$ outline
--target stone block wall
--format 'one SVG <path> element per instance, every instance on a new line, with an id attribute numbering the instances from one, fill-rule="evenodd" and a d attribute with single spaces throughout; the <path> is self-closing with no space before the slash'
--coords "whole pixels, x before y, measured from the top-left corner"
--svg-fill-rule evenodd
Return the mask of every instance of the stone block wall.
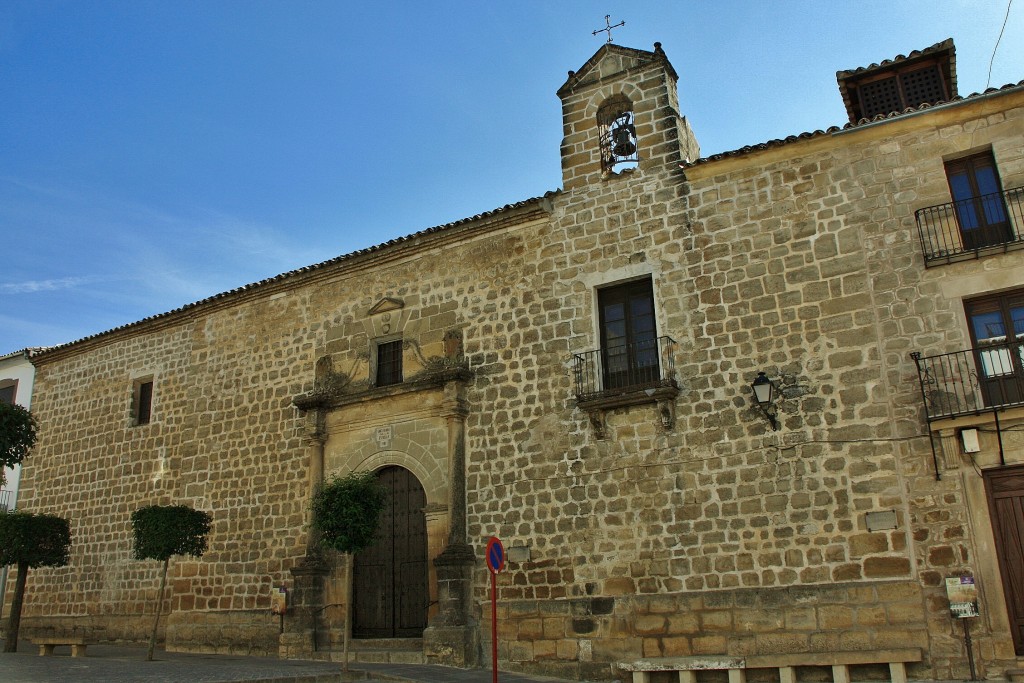
<path id="1" fill-rule="evenodd" d="M 56 351 L 39 362 L 35 412 L 45 427 L 23 478 L 23 509 L 63 514 L 72 522 L 72 557 L 69 567 L 32 571 L 24 614 L 26 627 L 78 626 L 98 629 L 110 640 L 137 640 L 154 608 L 159 584 L 159 563 L 132 559 L 130 513 L 147 504 L 187 504 L 214 515 L 207 553 L 201 558 L 172 558 L 166 601 L 168 648 L 276 653 L 277 620 L 270 617 L 271 591 L 293 581 L 289 571 L 305 556 L 309 521 L 308 424 L 292 401 L 313 389 L 317 362 L 326 355 L 355 382 L 369 386 L 369 343 L 385 330 L 369 310 L 384 297 L 395 297 L 405 304 L 396 315 L 407 343 L 405 355 L 406 378 L 415 377 L 445 349 L 445 334 L 465 328 L 476 315 L 489 334 L 502 325 L 493 287 L 509 287 L 511 268 L 524 268 L 517 236 L 506 234 L 500 218 L 497 225 L 485 225 L 483 237 L 443 234 L 457 245 L 414 261 L 401 253 L 317 273 L 269 292 L 252 289 L 223 296 L 186 311 Z M 349 466 L 383 466 L 396 448 L 423 466 L 418 469 L 435 499 L 445 497 L 448 463 L 437 460 L 438 445 L 446 442 L 443 418 L 416 414 L 430 408 L 414 398 L 401 404 L 414 419 L 395 426 L 392 443 L 350 453 L 342 438 L 328 457 L 333 471 Z M 132 417 L 132 386 L 139 377 L 152 378 L 155 387 L 151 423 L 135 426 Z M 374 420 L 393 425 L 395 403 L 364 415 L 354 444 L 374 443 Z M 434 509 L 429 527 L 436 544 L 443 544 L 448 529 Z M 540 229 L 536 201 L 521 210 L 526 231 Z M 354 425 L 350 411 L 339 435 Z"/>
<path id="2" fill-rule="evenodd" d="M 660 48 L 654 54 L 607 44 L 579 73 L 573 73 L 561 90 L 563 133 L 561 152 L 564 189 L 576 191 L 590 187 L 615 174 L 602 167 L 598 138 L 597 115 L 602 104 L 610 98 L 618 96 L 625 97 L 631 102 L 638 149 L 638 169 L 656 172 L 676 166 L 685 159 L 694 160 L 700 156 L 699 145 L 686 119 L 680 115 L 675 75 Z"/>
<path id="3" fill-rule="evenodd" d="M 961 659 L 941 588 L 944 577 L 979 568 L 990 527 L 965 475 L 937 480 L 911 351 L 942 352 L 970 347 L 959 296 L 1024 285 L 1019 255 L 1012 253 L 926 270 L 916 235 L 915 209 L 948 200 L 942 159 L 992 144 L 1006 187 L 1024 185 L 1024 96 L 1010 93 L 851 131 L 817 135 L 681 168 L 664 160 L 680 160 L 666 72 L 655 77 L 643 67 L 633 81 L 641 141 L 657 132 L 662 161 L 606 178 L 573 151 L 597 89 L 567 95 L 565 192 L 274 281 L 43 356 L 38 368 L 34 409 L 47 427 L 22 476 L 24 507 L 68 515 L 75 537 L 71 566 L 32 573 L 26 618 L 103 625 L 113 637 L 132 638 L 156 596 L 157 566 L 131 559 L 128 516 L 149 503 L 188 503 L 215 516 L 207 555 L 173 562 L 167 640 L 171 648 L 248 652 L 276 651 L 269 596 L 307 551 L 310 426 L 291 401 L 311 391 L 323 357 L 346 386 L 371 389 L 373 341 L 400 333 L 407 380 L 430 366 L 457 334 L 472 377 L 466 391 L 467 532 L 480 557 L 473 591 L 485 638 L 489 579 L 481 555 L 489 536 L 529 549 L 530 558 L 500 575 L 502 659 L 517 668 L 610 679 L 615 660 L 665 654 L 710 654 L 906 645 L 927 648 L 922 677 L 956 678 Z M 670 338 L 677 395 L 669 423 L 654 402 L 607 409 L 603 436 L 576 402 L 572 355 L 599 348 L 597 289 L 640 278 L 652 281 L 658 334 Z M 367 393 L 363 405 L 340 408 L 326 424 L 327 472 L 404 462 L 425 480 L 434 549 L 445 536 L 442 502 L 449 483 L 441 449 L 448 437 L 433 403 Z M 761 370 L 778 382 L 780 430 L 774 432 L 751 400 L 749 384 Z M 153 422 L 133 427 L 130 403 L 133 380 L 154 377 Z M 1005 659 L 1005 627 L 990 620 L 975 635 L 992 671 Z M 866 515 L 893 512 L 893 528 L 870 529 Z M 387 445 L 375 441 L 376 427 L 394 425 Z"/>
<path id="4" fill-rule="evenodd" d="M 530 547 L 531 560 L 502 576 L 509 634 L 535 628 L 530 605 L 545 599 L 546 610 L 564 609 L 584 596 L 639 596 L 800 587 L 809 602 L 828 600 L 830 583 L 857 581 L 868 590 L 896 579 L 916 587 L 913 599 L 898 599 L 900 627 L 918 643 L 930 632 L 928 664 L 939 678 L 959 675 L 963 662 L 942 586 L 945 577 L 978 570 L 992 559 L 978 553 L 978 534 L 990 534 L 987 513 L 968 503 L 959 479 L 937 481 L 911 350 L 941 352 L 970 347 L 960 300 L 942 296 L 948 278 L 968 280 L 977 294 L 1021 284 L 1020 255 L 1006 254 L 938 269 L 925 269 L 913 214 L 917 208 L 949 200 L 942 160 L 992 143 L 1006 187 L 1020 186 L 1024 125 L 1019 94 L 875 128 L 817 137 L 680 171 L 607 178 L 559 195 L 551 229 L 528 248 L 538 254 L 538 274 L 527 287 L 541 300 L 524 317 L 531 331 L 529 348 L 501 348 L 475 338 L 467 348 L 474 366 L 515 363 L 525 355 L 537 359 L 547 386 L 516 384 L 508 374 L 496 376 L 512 389 L 490 387 L 502 418 L 472 414 L 469 419 L 469 490 L 487 493 L 470 501 L 470 536 Z M 652 278 L 659 331 L 676 341 L 676 425 L 663 430 L 654 404 L 615 409 L 607 414 L 608 438 L 597 439 L 583 412 L 573 409 L 571 355 L 598 347 L 595 288 L 638 277 Z M 749 384 L 761 369 L 781 384 L 780 432 L 772 432 L 749 398 Z M 542 629 L 508 653 L 509 661 L 573 658 L 561 632 Z M 995 622 L 977 634 L 994 670 L 1006 662 L 1006 631 Z M 643 630 L 630 625 L 607 659 L 647 655 Z M 896 529 L 868 529 L 866 513 L 895 511 Z M 514 396 L 537 393 L 539 404 L 562 410 L 517 411 Z M 486 573 L 480 572 L 478 599 L 485 602 Z M 990 599 L 988 609 L 1002 611 L 1000 600 Z M 873 608 L 890 609 L 888 596 Z M 777 631 L 783 644 L 790 628 Z"/>
<path id="5" fill-rule="evenodd" d="M 852 583 L 839 582 L 826 586 L 673 593 L 650 596 L 585 597 L 559 601 L 543 600 L 501 601 L 498 612 L 499 657 L 517 669 L 577 678 L 605 680 L 622 676 L 613 663 L 643 657 L 663 657 L 723 654 L 742 656 L 790 652 L 827 652 L 928 646 L 928 635 L 920 620 L 921 588 L 913 581 Z M 484 626 L 486 650 L 489 646 L 489 611 Z"/>
<path id="6" fill-rule="evenodd" d="M 81 624 L 103 626 L 109 639 L 135 639 L 134 616 L 153 614 L 160 578 L 159 562 L 132 559 L 130 514 L 147 504 L 187 504 L 213 514 L 208 553 L 201 559 L 173 558 L 164 611 L 269 610 L 271 588 L 286 581 L 288 568 L 305 550 L 301 531 L 306 519 L 305 463 L 291 398 L 305 386 L 302 375 L 311 364 L 312 344 L 296 343 L 280 323 L 282 317 L 294 320 L 295 310 L 287 300 L 245 302 L 220 314 L 98 344 L 86 353 L 74 353 L 39 366 L 37 413 L 43 424 L 72 426 L 42 430 L 25 477 L 25 509 L 59 513 L 72 520 L 72 564 L 63 568 L 34 570 L 30 578 L 25 617 L 38 620 L 76 618 Z M 133 378 L 152 377 L 154 384 L 152 421 L 136 426 L 131 411 Z"/>

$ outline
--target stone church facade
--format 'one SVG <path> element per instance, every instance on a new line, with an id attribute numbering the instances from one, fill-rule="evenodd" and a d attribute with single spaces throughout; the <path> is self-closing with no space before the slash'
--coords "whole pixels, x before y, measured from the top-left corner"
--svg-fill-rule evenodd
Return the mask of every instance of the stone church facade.
<path id="1" fill-rule="evenodd" d="M 960 97 L 952 42 L 948 42 L 837 76 L 851 124 L 703 158 L 676 94 L 677 75 L 659 44 L 651 52 L 606 44 L 561 86 L 563 189 L 276 277 L 33 356 L 40 442 L 22 471 L 20 507 L 68 516 L 75 538 L 69 566 L 32 572 L 23 624 L 26 629 L 87 629 L 96 639 L 145 639 L 159 582 L 154 564 L 131 560 L 129 515 L 146 503 L 189 504 L 214 516 L 207 554 L 173 561 L 164 637 L 169 649 L 309 656 L 338 645 L 346 606 L 343 559 L 310 546 L 309 495 L 324 478 L 356 471 L 376 471 L 393 493 L 378 547 L 354 561 L 356 638 L 411 639 L 429 662 L 479 665 L 490 648 L 489 574 L 482 554 L 489 537 L 500 537 L 509 553 L 499 580 L 499 655 L 504 667 L 593 680 L 624 676 L 617 664 L 654 657 L 918 649 L 910 678 L 967 678 L 962 621 L 951 616 L 946 579 L 973 576 L 980 615 L 969 620 L 978 675 L 998 679 L 1024 659 L 1024 366 L 1024 250 L 1024 83 Z M 758 406 L 750 387 L 762 372 L 775 392 L 770 405 Z M 271 613 L 272 595 L 284 587 L 290 603 L 283 620 Z"/>

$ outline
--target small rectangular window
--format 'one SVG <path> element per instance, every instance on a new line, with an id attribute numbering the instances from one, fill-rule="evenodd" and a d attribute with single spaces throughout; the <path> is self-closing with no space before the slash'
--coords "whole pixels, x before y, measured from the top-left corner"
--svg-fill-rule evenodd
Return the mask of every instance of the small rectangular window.
<path id="1" fill-rule="evenodd" d="M 142 425 L 150 423 L 151 419 L 153 394 L 153 380 L 151 379 L 136 381 L 133 393 L 133 420 L 136 425 Z"/>
<path id="2" fill-rule="evenodd" d="M 0 403 L 14 404 L 17 392 L 17 380 L 0 380 Z"/>
<path id="3" fill-rule="evenodd" d="M 384 386 L 398 384 L 403 381 L 402 370 L 402 340 L 386 342 L 377 344 L 376 386 Z"/>

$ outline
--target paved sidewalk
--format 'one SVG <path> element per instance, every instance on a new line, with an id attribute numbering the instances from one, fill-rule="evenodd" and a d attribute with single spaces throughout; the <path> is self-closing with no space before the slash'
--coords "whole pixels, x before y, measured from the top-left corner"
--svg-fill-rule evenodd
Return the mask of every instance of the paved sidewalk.
<path id="1" fill-rule="evenodd" d="M 440 666 L 424 665 L 392 664 L 352 663 L 349 668 L 366 671 L 370 675 L 372 681 L 375 677 L 385 680 L 407 681 L 411 683 L 491 683 L 493 675 L 491 669 L 478 669 L 466 670 Z M 499 683 L 570 683 L 561 679 L 499 671 Z"/>
<path id="2" fill-rule="evenodd" d="M 87 657 L 71 658 L 68 647 L 59 647 L 53 656 L 39 657 L 37 648 L 25 639 L 20 639 L 18 653 L 0 653 L 0 681 L 7 683 L 336 683 L 352 680 L 375 681 L 399 681 L 409 683 L 491 683 L 491 670 L 466 670 L 426 665 L 351 663 L 349 676 L 344 676 L 339 663 L 223 655 L 207 655 L 156 651 L 152 662 L 145 661 L 146 650 L 143 646 L 98 644 L 88 646 Z M 563 683 L 558 679 L 500 672 L 499 683 Z"/>

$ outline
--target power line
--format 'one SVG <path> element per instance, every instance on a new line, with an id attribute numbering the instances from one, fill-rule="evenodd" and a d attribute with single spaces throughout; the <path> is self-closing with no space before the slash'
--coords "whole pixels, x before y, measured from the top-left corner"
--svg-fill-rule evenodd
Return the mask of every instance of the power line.
<path id="1" fill-rule="evenodd" d="M 992 70 L 996 51 L 1003 35 L 1007 22 L 1013 0 L 1008 0 L 1007 8 L 1003 23 L 998 37 L 994 47 L 988 71 L 988 77 L 985 89 L 987 90 L 990 86 Z"/>

